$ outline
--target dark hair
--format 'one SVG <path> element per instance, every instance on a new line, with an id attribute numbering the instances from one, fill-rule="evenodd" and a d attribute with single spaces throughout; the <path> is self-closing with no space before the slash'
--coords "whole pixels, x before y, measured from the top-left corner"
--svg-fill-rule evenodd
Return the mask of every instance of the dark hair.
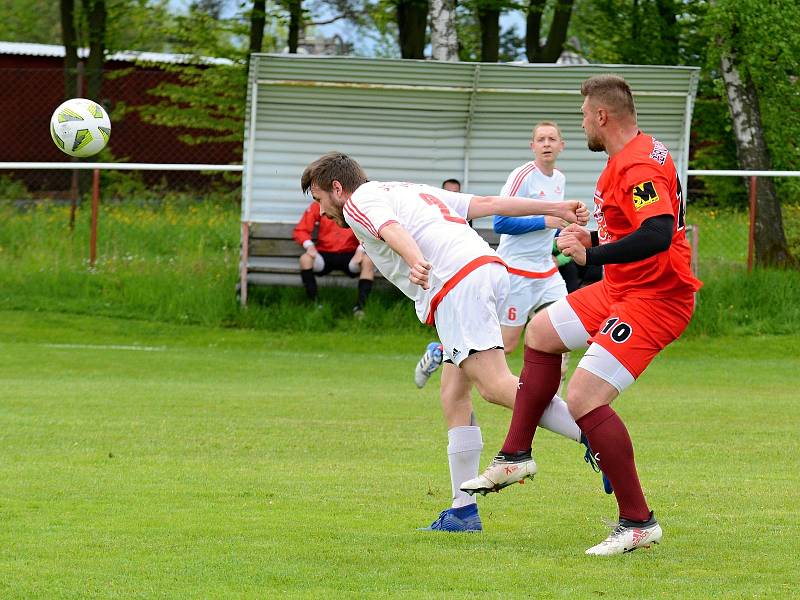
<path id="1" fill-rule="evenodd" d="M 314 183 L 324 191 L 329 192 L 333 189 L 333 181 L 337 181 L 341 184 L 344 191 L 352 194 L 359 186 L 368 181 L 367 177 L 363 169 L 356 161 L 345 154 L 338 152 L 329 152 L 316 160 L 306 167 L 301 178 L 301 189 L 305 194 Z"/>
<path id="2" fill-rule="evenodd" d="M 456 184 L 459 188 L 460 189 L 461 188 L 461 184 L 459 180 L 454 178 L 449 178 L 442 182 L 442 183 L 440 187 L 444 188 L 446 184 L 450 183 L 452 184 Z"/>
<path id="3" fill-rule="evenodd" d="M 636 111 L 631 89 L 627 82 L 622 77 L 612 74 L 605 74 L 592 77 L 583 82 L 581 88 L 581 94 L 585 97 L 604 105 L 613 113 L 619 116 L 636 116 Z"/>

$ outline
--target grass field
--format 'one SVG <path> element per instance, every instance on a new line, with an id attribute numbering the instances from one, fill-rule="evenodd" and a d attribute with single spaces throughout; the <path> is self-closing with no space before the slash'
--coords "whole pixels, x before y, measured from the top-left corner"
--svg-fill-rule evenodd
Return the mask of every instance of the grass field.
<path id="1" fill-rule="evenodd" d="M 469 536 L 417 532 L 447 505 L 450 493 L 445 456 L 446 434 L 437 403 L 438 376 L 421 392 L 410 381 L 413 364 L 426 338 L 424 333 L 377 335 L 368 332 L 299 334 L 209 328 L 27 311 L 0 313 L 0 592 L 2 598 L 364 598 L 795 598 L 800 583 L 797 532 L 800 521 L 800 477 L 797 337 L 696 337 L 673 344 L 617 404 L 633 436 L 645 490 L 666 532 L 661 546 L 608 560 L 585 557 L 582 552 L 607 534 L 599 518 L 616 516 L 613 500 L 602 493 L 598 476 L 587 469 L 578 446 L 547 433 L 537 435 L 539 474 L 534 481 L 479 500 L 486 532 Z M 510 413 L 482 403 L 476 404 L 486 443 L 484 464 L 502 441 Z"/>

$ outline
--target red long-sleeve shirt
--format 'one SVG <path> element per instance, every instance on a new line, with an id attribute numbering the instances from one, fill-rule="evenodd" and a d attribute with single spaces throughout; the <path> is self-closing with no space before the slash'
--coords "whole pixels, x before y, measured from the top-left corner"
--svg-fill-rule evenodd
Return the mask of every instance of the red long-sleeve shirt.
<path id="1" fill-rule="evenodd" d="M 310 240 L 314 241 L 312 237 L 315 226 L 319 226 L 315 245 L 317 250 L 321 252 L 340 253 L 350 253 L 355 251 L 358 246 L 359 242 L 351 230 L 340 227 L 331 219 L 321 215 L 319 202 L 312 202 L 303 214 L 293 233 L 294 240 L 302 246 L 305 241 Z"/>

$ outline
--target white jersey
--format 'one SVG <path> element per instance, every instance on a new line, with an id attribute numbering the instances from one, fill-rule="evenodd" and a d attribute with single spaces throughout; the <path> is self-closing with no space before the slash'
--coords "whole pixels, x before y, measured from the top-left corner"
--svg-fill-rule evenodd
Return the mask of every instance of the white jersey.
<path id="1" fill-rule="evenodd" d="M 544 229 L 521 234 L 502 234 L 497 252 L 507 264 L 511 273 L 521 270 L 532 273 L 543 273 L 553 269 L 552 251 L 555 229 Z M 511 172 L 500 194 L 502 196 L 520 196 L 540 200 L 557 202 L 564 200 L 565 176 L 559 171 L 554 169 L 552 176 L 545 176 L 532 160 Z"/>
<path id="2" fill-rule="evenodd" d="M 426 185 L 397 182 L 373 182 L 362 184 L 346 202 L 343 211 L 345 220 L 364 247 L 367 254 L 381 273 L 407 296 L 414 300 L 417 315 L 422 322 L 432 324 L 436 307 L 447 292 L 474 269 L 488 262 L 502 262 L 486 241 L 468 225 L 466 219 L 472 195 L 452 192 Z M 410 267 L 381 239 L 381 228 L 396 222 L 407 230 L 419 247 L 424 257 L 432 266 L 428 290 L 409 282 Z"/>

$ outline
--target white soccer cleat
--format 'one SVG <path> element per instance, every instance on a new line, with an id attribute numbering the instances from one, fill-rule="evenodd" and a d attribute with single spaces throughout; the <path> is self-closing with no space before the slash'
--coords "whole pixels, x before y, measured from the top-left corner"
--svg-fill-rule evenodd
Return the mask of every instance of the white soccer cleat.
<path id="1" fill-rule="evenodd" d="M 631 552 L 640 548 L 648 548 L 654 544 L 658 544 L 662 538 L 662 529 L 651 513 L 650 519 L 643 524 L 629 521 L 623 519 L 613 527 L 612 531 L 604 541 L 586 550 L 586 555 L 607 556 Z"/>
<path id="2" fill-rule="evenodd" d="M 418 388 L 423 388 L 431 376 L 441 365 L 443 361 L 443 353 L 442 344 L 438 342 L 432 342 L 427 345 L 426 350 L 416 366 L 414 377 L 415 383 Z"/>
<path id="3" fill-rule="evenodd" d="M 529 453 L 522 453 L 518 456 L 512 457 L 499 453 L 481 475 L 461 484 L 460 489 L 470 495 L 477 493 L 485 495 L 490 492 L 497 492 L 502 489 L 517 482 L 524 483 L 525 478 L 532 478 L 537 472 L 536 463 Z"/>

